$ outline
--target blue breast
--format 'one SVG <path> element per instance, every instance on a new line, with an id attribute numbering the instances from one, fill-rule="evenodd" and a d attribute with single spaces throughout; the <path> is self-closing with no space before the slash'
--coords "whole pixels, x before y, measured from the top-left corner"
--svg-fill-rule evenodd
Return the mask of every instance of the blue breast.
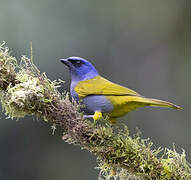
<path id="1" fill-rule="evenodd" d="M 88 96 L 83 99 L 82 102 L 85 106 L 88 113 L 95 113 L 93 112 L 97 111 L 105 113 L 111 112 L 113 109 L 113 105 L 109 102 L 105 96 L 99 95 L 90 95 L 92 96 Z"/>
<path id="2" fill-rule="evenodd" d="M 70 93 L 73 99 L 74 98 L 78 103 L 79 99 L 78 96 L 74 89 L 75 87 L 78 83 L 78 81 L 72 81 L 70 87 Z"/>
<path id="3" fill-rule="evenodd" d="M 113 106 L 105 96 L 101 95 L 89 95 L 91 96 L 86 96 L 85 99 L 84 97 L 80 103 L 85 105 L 84 111 L 87 113 L 92 113 L 92 115 L 95 111 L 99 111 L 104 113 L 111 112 L 114 108 Z M 70 92 L 72 97 L 78 102 L 79 100 L 78 96 L 74 89 L 78 82 L 72 81 L 70 88 Z"/>

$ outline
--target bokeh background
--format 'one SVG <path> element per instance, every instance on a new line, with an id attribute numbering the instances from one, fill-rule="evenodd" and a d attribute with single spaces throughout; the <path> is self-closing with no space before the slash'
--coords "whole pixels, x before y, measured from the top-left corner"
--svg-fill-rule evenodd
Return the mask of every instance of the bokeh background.
<path id="1" fill-rule="evenodd" d="M 61 91 L 69 89 L 70 80 L 68 70 L 57 60 L 70 56 L 79 56 L 89 59 L 96 67 L 101 74 L 111 80 L 120 84 L 131 88 L 146 96 L 168 100 L 184 107 L 183 111 L 161 108 L 143 108 L 130 113 L 119 121 L 127 124 L 132 135 L 137 127 L 140 129 L 144 138 L 150 137 L 154 143 L 154 147 L 165 147 L 172 148 L 174 143 L 179 153 L 182 148 L 186 150 L 188 162 L 191 161 L 191 128 L 190 107 L 191 99 L 190 95 L 191 87 L 191 0 L 162 0 L 158 1 L 148 0 L 141 1 L 137 0 L 93 0 L 0 0 L 0 41 L 6 41 L 14 56 L 19 59 L 23 54 L 30 55 L 30 41 L 33 41 L 33 49 L 34 61 L 41 71 L 46 73 L 51 80 L 61 78 L 66 81 Z M 32 180 L 36 179 L 45 180 L 96 180 L 99 174 L 95 157 L 88 152 L 61 141 L 61 131 L 56 131 L 54 137 L 49 125 L 41 121 L 34 120 L 29 116 L 18 121 L 7 119 L 1 112 L 0 127 L 0 180 Z"/>

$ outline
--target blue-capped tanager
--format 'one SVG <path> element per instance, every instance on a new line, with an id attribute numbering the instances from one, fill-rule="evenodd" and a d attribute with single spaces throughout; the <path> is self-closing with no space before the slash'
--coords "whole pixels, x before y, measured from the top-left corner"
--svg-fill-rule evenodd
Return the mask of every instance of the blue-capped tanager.
<path id="1" fill-rule="evenodd" d="M 70 91 L 71 95 L 76 101 L 80 102 L 84 105 L 86 110 L 90 114 L 84 117 L 93 117 L 94 121 L 102 118 L 102 114 L 105 114 L 109 116 L 110 122 L 114 124 L 116 122 L 116 118 L 122 117 L 129 112 L 137 108 L 145 106 L 153 106 L 168 107 L 176 109 L 181 109 L 181 107 L 171 103 L 157 99 L 147 98 L 143 96 L 132 90 L 114 83 L 100 76 L 94 66 L 88 61 L 82 58 L 78 57 L 70 57 L 66 59 L 59 60 L 66 65 L 69 69 L 71 77 L 71 82 Z"/>

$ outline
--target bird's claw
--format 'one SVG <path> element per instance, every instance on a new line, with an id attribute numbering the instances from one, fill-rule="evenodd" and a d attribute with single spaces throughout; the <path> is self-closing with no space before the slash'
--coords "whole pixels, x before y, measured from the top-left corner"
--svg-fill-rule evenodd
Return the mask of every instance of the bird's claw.
<path id="1" fill-rule="evenodd" d="M 102 113 L 97 111 L 96 111 L 93 116 L 94 122 L 95 125 L 96 123 L 96 121 L 101 119 L 102 117 Z"/>
<path id="2" fill-rule="evenodd" d="M 94 122 L 94 126 L 95 125 L 97 120 L 99 120 L 103 117 L 101 112 L 97 111 L 93 114 L 95 115 L 83 115 L 84 118 L 93 118 Z"/>
<path id="3" fill-rule="evenodd" d="M 97 111 L 96 111 L 93 116 L 93 118 L 95 121 L 101 119 L 102 117 L 102 113 Z"/>

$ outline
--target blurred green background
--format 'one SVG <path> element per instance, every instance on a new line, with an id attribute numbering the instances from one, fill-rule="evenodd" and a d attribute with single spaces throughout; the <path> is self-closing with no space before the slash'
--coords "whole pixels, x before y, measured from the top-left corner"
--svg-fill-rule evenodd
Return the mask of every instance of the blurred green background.
<path id="1" fill-rule="evenodd" d="M 22 54 L 30 55 L 30 41 L 33 42 L 34 61 L 41 71 L 46 73 L 51 80 L 62 78 L 67 82 L 62 86 L 68 91 L 70 82 L 68 70 L 57 60 L 70 56 L 79 56 L 89 59 L 103 76 L 115 82 L 133 89 L 146 96 L 170 101 L 182 106 L 185 110 L 179 111 L 162 108 L 143 108 L 130 113 L 120 121 L 127 124 L 132 135 L 137 127 L 140 129 L 144 138 L 150 137 L 157 149 L 158 146 L 172 148 L 174 142 L 179 153 L 183 147 L 186 151 L 188 160 L 191 161 L 191 139 L 190 98 L 191 85 L 190 81 L 191 69 L 191 0 L 162 0 L 158 1 L 148 0 L 141 1 L 137 0 L 98 0 L 94 1 L 88 0 L 0 0 L 0 41 L 6 41 L 11 50 L 13 55 L 19 59 Z M 50 126 L 44 122 L 35 120 L 31 117 L 27 117 L 16 122 L 15 120 L 6 119 L 2 111 L 0 123 L 0 180 L 32 180 L 36 179 L 45 180 L 92 180 L 97 179 L 99 171 L 95 169 L 97 165 L 95 157 L 88 152 L 61 141 L 61 131 L 57 131 L 56 135 L 52 136 Z"/>

